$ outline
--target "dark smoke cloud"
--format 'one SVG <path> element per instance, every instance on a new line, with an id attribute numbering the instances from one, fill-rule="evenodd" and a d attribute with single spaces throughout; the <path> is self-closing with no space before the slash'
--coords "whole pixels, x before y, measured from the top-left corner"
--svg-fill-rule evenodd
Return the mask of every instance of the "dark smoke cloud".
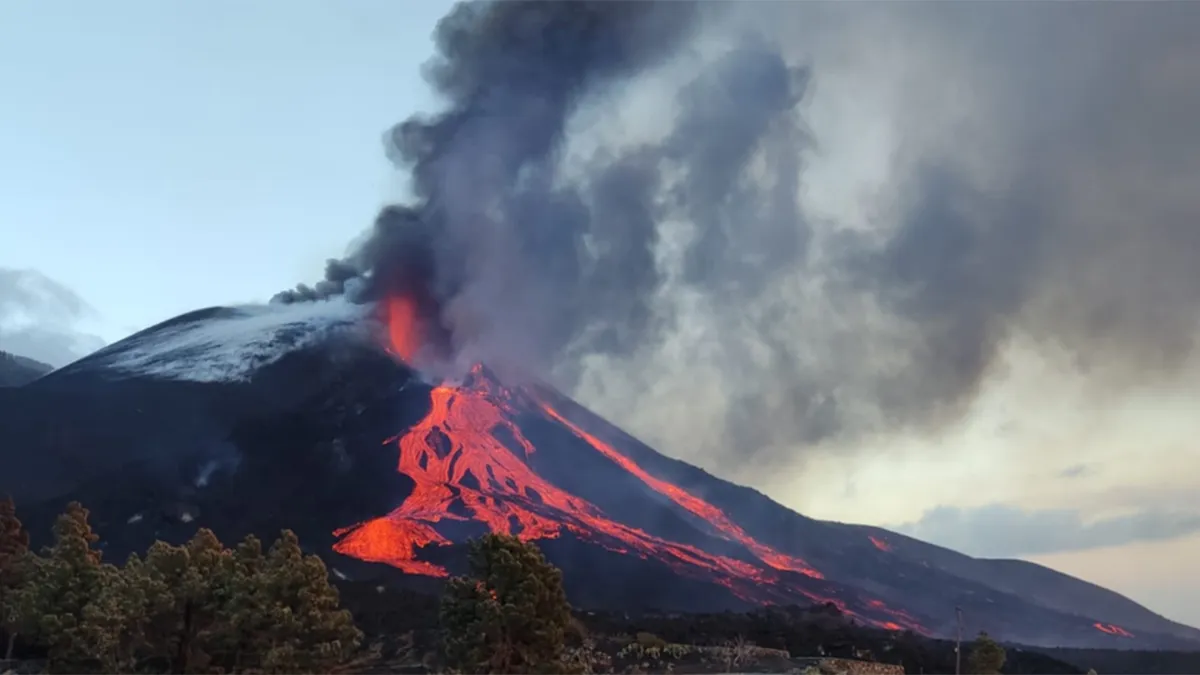
<path id="1" fill-rule="evenodd" d="M 349 261 L 329 261 L 325 279 L 314 287 L 301 286 L 275 297 L 284 302 L 313 299 L 343 292 L 351 280 L 369 277 L 367 299 L 392 291 L 420 295 L 443 326 L 456 352 L 487 344 L 493 356 L 519 349 L 518 361 L 560 351 L 590 323 L 622 327 L 590 338 L 596 347 L 617 351 L 649 329 L 650 315 L 642 300 L 658 282 L 653 260 L 655 171 L 651 157 L 626 156 L 599 169 L 582 185 L 564 186 L 557 184 L 556 164 L 567 124 L 580 99 L 591 90 L 634 76 L 672 53 L 689 31 L 697 9 L 691 5 L 668 7 L 652 3 L 598 2 L 462 3 L 440 22 L 435 35 L 438 54 L 425 68 L 430 83 L 447 102 L 446 111 L 430 119 L 414 117 L 392 129 L 387 150 L 397 164 L 411 169 L 415 205 L 389 207 L 379 216 L 372 236 Z M 584 238 L 593 237 L 591 252 L 584 250 Z"/>
<path id="2" fill-rule="evenodd" d="M 280 295 L 285 302 L 362 289 L 366 300 L 400 288 L 422 297 L 456 350 L 533 366 L 596 408 L 672 453 L 725 465 L 752 455 L 766 468 L 805 445 L 887 430 L 934 431 L 961 416 L 1016 344 L 1053 353 L 1061 368 L 1095 378 L 1100 390 L 1177 375 L 1191 356 L 1200 313 L 1200 94 L 1200 3 L 799 3 L 507 2 L 458 6 L 440 25 L 429 79 L 448 104 L 438 117 L 408 120 L 389 134 L 392 157 L 412 172 L 415 202 L 383 211 L 367 244 L 349 260 L 331 262 L 323 283 Z M 839 182 L 866 186 L 838 204 L 827 193 Z M 621 117 L 631 109 L 647 111 L 643 120 Z M 880 142 L 866 121 L 888 131 Z"/>

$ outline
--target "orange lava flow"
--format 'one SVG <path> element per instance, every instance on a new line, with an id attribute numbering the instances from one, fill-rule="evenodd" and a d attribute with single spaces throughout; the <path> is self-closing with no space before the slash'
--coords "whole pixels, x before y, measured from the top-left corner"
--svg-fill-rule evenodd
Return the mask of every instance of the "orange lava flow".
<path id="1" fill-rule="evenodd" d="M 879 550 L 885 552 L 892 552 L 892 546 L 885 541 L 879 538 L 872 536 L 868 536 L 868 538 L 873 545 Z"/>
<path id="2" fill-rule="evenodd" d="M 1094 627 L 1104 633 L 1115 636 L 1133 638 L 1133 634 L 1114 624 L 1095 623 Z"/>
<path id="3" fill-rule="evenodd" d="M 501 387 L 476 365 L 466 386 L 441 386 L 432 389 L 430 413 L 400 437 L 385 442 L 399 445 L 398 471 L 414 480 L 413 492 L 388 515 L 336 530 L 335 551 L 361 560 L 391 565 L 407 573 L 443 577 L 449 573 L 442 566 L 416 559 L 420 549 L 454 543 L 436 528 L 450 521 L 483 523 L 491 532 L 509 533 L 525 541 L 558 538 L 563 531 L 612 551 L 660 561 L 680 575 L 721 584 L 746 601 L 760 603 L 793 602 L 798 594 L 815 602 L 831 602 L 846 614 L 886 629 L 928 632 L 908 613 L 888 608 L 879 600 L 862 600 L 861 609 L 880 618 L 860 617 L 840 600 L 826 597 L 811 590 L 812 583 L 824 588 L 823 575 L 803 560 L 781 552 L 754 539 L 717 507 L 667 482 L 653 476 L 609 444 L 588 433 L 529 392 Z M 712 554 L 696 546 L 674 542 L 610 519 L 597 505 L 566 492 L 536 473 L 527 462 L 536 449 L 513 420 L 518 412 L 538 409 L 550 419 L 564 426 L 587 445 L 701 521 L 711 535 L 739 544 L 749 555 L 746 560 Z M 400 296 L 385 302 L 391 353 L 410 362 L 422 345 L 422 334 L 416 304 Z"/>
<path id="4" fill-rule="evenodd" d="M 799 558 L 789 556 L 764 545 L 753 539 L 716 507 L 667 482 L 651 476 L 639 466 L 609 445 L 589 434 L 562 416 L 545 402 L 541 402 L 540 406 L 547 415 L 567 427 L 588 444 L 656 491 L 670 499 L 683 508 L 710 524 L 720 536 L 743 545 L 765 563 L 778 570 L 797 572 L 816 579 L 824 579 L 823 575 Z"/>
<path id="5" fill-rule="evenodd" d="M 789 602 L 799 594 L 815 602 L 832 602 L 848 615 L 858 616 L 841 601 L 816 594 L 778 574 L 791 571 L 819 580 L 821 575 L 801 560 L 758 543 L 714 506 L 652 476 L 608 445 L 581 430 L 543 403 L 541 408 L 553 419 L 559 420 L 595 449 L 689 511 L 704 519 L 717 535 L 738 542 L 765 563 L 765 567 L 662 538 L 610 519 L 595 504 L 565 492 L 534 472 L 525 461 L 536 449 L 512 420 L 511 393 L 480 378 L 474 386 L 461 388 L 442 386 L 432 389 L 430 414 L 399 438 L 398 470 L 415 481 L 413 492 L 391 514 L 335 531 L 337 552 L 366 561 L 385 563 L 412 574 L 446 577 L 445 568 L 416 558 L 419 549 L 453 543 L 434 528 L 443 521 L 479 521 L 493 531 L 513 534 L 524 540 L 556 538 L 564 531 L 613 551 L 661 561 L 681 575 L 722 584 L 739 597 L 752 602 Z M 923 630 L 911 616 L 872 600 L 871 612 L 887 615 L 887 621 L 859 617 L 882 628 Z M 505 431 L 515 447 L 507 447 L 496 434 Z"/>
<path id="6" fill-rule="evenodd" d="M 428 416 L 399 439 L 400 455 L 398 470 L 415 481 L 413 493 L 388 516 L 336 531 L 335 536 L 345 535 L 334 547 L 338 552 L 365 560 L 390 564 L 410 573 L 444 576 L 446 571 L 415 559 L 415 550 L 428 545 L 445 545 L 451 543 L 431 527 L 442 520 L 475 520 L 485 523 L 491 531 L 511 533 L 524 540 L 558 537 L 563 528 L 614 550 L 663 559 L 670 564 L 703 567 L 731 581 L 755 575 L 759 570 L 749 563 L 711 554 L 690 546 L 673 543 L 608 519 L 592 503 L 566 493 L 533 472 L 524 461 L 535 450 L 517 426 L 507 419 L 499 402 L 483 387 L 468 390 L 442 386 L 432 389 L 432 408 Z M 497 439 L 495 430 L 506 429 L 520 449 L 516 454 Z"/>

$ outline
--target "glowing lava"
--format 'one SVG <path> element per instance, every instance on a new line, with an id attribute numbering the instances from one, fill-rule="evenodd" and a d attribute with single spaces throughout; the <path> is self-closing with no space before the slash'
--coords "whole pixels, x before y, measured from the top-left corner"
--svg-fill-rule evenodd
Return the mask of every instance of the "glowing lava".
<path id="1" fill-rule="evenodd" d="M 1134 638 L 1133 634 L 1114 624 L 1095 623 L 1094 627 L 1098 630 L 1107 634 L 1121 637 Z"/>
<path id="2" fill-rule="evenodd" d="M 544 402 L 540 402 L 540 406 L 547 416 L 561 423 L 602 454 L 641 480 L 650 487 L 709 524 L 719 536 L 740 543 L 755 554 L 759 559 L 775 569 L 796 572 L 818 579 L 824 579 L 823 575 L 801 559 L 783 554 L 754 540 L 717 508 L 675 486 L 651 476 L 631 460 L 621 454 L 611 446 L 584 431 L 566 419 Z"/>
<path id="3" fill-rule="evenodd" d="M 406 362 L 411 363 L 422 344 L 423 337 L 416 303 L 406 297 L 401 296 L 389 299 L 386 303 L 384 308 L 386 321 L 388 328 L 391 351 L 397 356 Z"/>
<path id="4" fill-rule="evenodd" d="M 892 552 L 892 546 L 885 541 L 874 536 L 868 536 L 868 538 L 874 547 L 883 552 Z"/>
<path id="5" fill-rule="evenodd" d="M 853 597 L 847 602 L 829 596 L 836 591 L 820 572 L 801 559 L 784 553 L 754 539 L 717 507 L 647 472 L 614 447 L 580 428 L 531 391 L 501 387 L 477 365 L 464 385 L 432 388 L 430 413 L 395 441 L 399 449 L 398 470 L 414 481 L 413 492 L 390 514 L 335 531 L 337 552 L 366 561 L 385 563 L 412 574 L 447 576 L 445 568 L 416 558 L 425 547 L 450 545 L 453 541 L 438 529 L 454 521 L 483 523 L 490 531 L 510 533 L 524 540 L 556 538 L 565 532 L 605 548 L 665 564 L 682 576 L 722 584 L 743 600 L 759 603 L 791 603 L 801 596 L 816 602 L 831 602 L 848 615 L 887 629 L 927 632 L 914 618 L 877 600 Z M 536 473 L 527 463 L 536 448 L 513 421 L 518 414 L 538 412 L 569 430 L 585 444 L 694 517 L 697 525 L 713 536 L 738 544 L 747 554 L 741 559 L 710 553 L 698 547 L 669 540 L 613 520 L 596 505 L 563 490 Z M 402 357 L 414 354 L 420 345 L 414 304 L 397 299 L 386 306 L 393 352 Z"/>

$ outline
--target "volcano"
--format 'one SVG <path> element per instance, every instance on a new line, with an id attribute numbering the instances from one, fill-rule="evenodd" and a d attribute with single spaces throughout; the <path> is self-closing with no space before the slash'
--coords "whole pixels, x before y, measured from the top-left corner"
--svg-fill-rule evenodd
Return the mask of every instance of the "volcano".
<path id="1" fill-rule="evenodd" d="M 866 627 L 946 637 L 955 631 L 955 607 L 962 607 L 967 635 L 983 629 L 1005 641 L 1050 646 L 1196 649 L 1200 631 L 1170 621 L 1113 592 L 1024 561 L 976 559 L 881 529 L 805 518 L 758 493 L 656 452 L 542 382 L 506 381 L 483 364 L 469 365 L 458 377 L 431 379 L 415 367 L 423 343 L 414 307 L 400 299 L 384 303 L 383 322 L 372 307 L 333 300 L 295 305 L 204 309 L 164 322 L 21 387 L 0 389 L 0 438 L 4 440 L 0 492 L 14 493 L 36 537 L 69 499 L 87 504 L 109 560 L 118 559 L 159 539 L 182 540 L 204 525 L 228 542 L 252 532 L 265 537 L 289 527 L 342 578 L 432 588 L 465 568 L 465 540 L 489 531 L 506 532 L 536 543 L 563 572 L 568 595 L 579 607 L 616 610 L 711 611 L 767 605 L 831 605 Z"/>

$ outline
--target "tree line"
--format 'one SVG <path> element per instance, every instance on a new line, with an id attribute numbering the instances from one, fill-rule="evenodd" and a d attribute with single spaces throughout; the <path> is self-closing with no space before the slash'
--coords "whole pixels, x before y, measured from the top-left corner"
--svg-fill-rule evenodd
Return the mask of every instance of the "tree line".
<path id="1" fill-rule="evenodd" d="M 266 552 L 258 539 L 250 535 L 233 549 L 226 548 L 210 530 L 200 529 L 192 539 L 179 547 L 158 541 L 141 556 L 131 555 L 122 567 L 103 562 L 85 507 L 71 502 L 53 525 L 53 544 L 34 554 L 11 499 L 0 500 L 0 621 L 6 636 L 5 659 L 11 661 L 15 646 L 44 657 L 46 670 L 53 673 L 103 673 L 325 672 L 348 659 L 363 640 L 348 611 L 340 608 L 338 592 L 329 582 L 325 566 L 316 555 L 303 556 L 296 535 L 286 529 Z"/>
<path id="2" fill-rule="evenodd" d="M 49 673 L 309 673 L 342 670 L 359 652 L 364 636 L 345 609 L 320 557 L 302 553 L 296 534 L 286 529 L 266 552 L 259 538 L 250 535 L 232 549 L 225 547 L 211 530 L 201 529 L 183 546 L 157 541 L 142 555 L 133 554 L 120 566 L 104 562 L 85 507 L 73 501 L 53 524 L 53 543 L 35 554 L 11 498 L 0 499 L 0 633 L 5 663 L 12 663 L 15 649 L 38 656 Z M 566 637 L 573 621 L 558 569 L 549 564 L 536 547 L 504 535 L 488 535 L 472 542 L 469 558 L 472 576 L 449 579 L 439 606 L 441 667 L 456 672 L 574 672 L 565 659 Z"/>
<path id="3" fill-rule="evenodd" d="M 341 601 L 319 556 L 303 554 L 296 535 L 286 529 L 267 551 L 254 535 L 227 549 L 209 529 L 200 529 L 189 542 L 178 546 L 159 541 L 119 566 L 103 562 L 85 507 L 72 502 L 53 524 L 53 544 L 34 554 L 11 499 L 0 501 L 0 634 L 5 661 L 11 663 L 15 648 L 44 662 L 50 673 L 234 673 L 345 672 L 365 663 L 364 636 Z M 608 621 L 594 611 L 575 617 L 563 587 L 561 571 L 549 563 L 537 547 L 509 535 L 489 534 L 471 542 L 468 555 L 469 575 L 450 579 L 424 623 L 434 624 L 437 656 L 428 669 L 464 673 L 581 673 L 607 671 L 614 665 L 586 635 Z M 728 645 L 734 632 L 741 642 L 783 648 L 785 653 L 827 653 L 843 635 L 849 646 L 862 642 L 838 625 L 822 629 L 806 609 L 805 618 L 791 617 L 785 608 L 744 614 L 707 615 L 625 623 L 615 634 L 635 634 L 639 653 L 667 653 L 691 643 Z M 1006 664 L 1004 649 L 981 634 L 966 657 L 966 673 L 998 673 Z M 931 654 L 908 653 L 907 643 L 924 644 L 913 636 L 891 643 L 907 667 L 932 665 Z M 396 607 L 395 612 L 421 611 L 413 607 Z M 820 641 L 812 651 L 809 639 Z"/>

